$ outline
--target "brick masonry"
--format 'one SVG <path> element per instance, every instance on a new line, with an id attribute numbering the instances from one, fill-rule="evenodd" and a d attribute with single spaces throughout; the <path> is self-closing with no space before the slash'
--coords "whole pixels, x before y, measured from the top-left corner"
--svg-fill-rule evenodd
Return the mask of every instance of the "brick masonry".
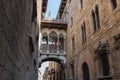
<path id="1" fill-rule="evenodd" d="M 110 46 L 110 54 L 108 55 L 109 59 L 110 69 L 110 73 L 113 78 L 113 80 L 120 80 L 120 49 L 116 50 L 115 50 L 114 46 L 115 39 L 114 41 L 114 36 L 119 34 L 120 32 L 120 1 L 118 0 L 117 1 L 117 8 L 114 10 L 112 10 L 112 8 L 110 0 L 83 0 L 83 7 L 84 8 L 80 9 L 80 0 L 71 0 L 71 2 L 69 5 L 69 0 L 68 0 L 66 8 L 66 10 L 68 13 L 66 15 L 68 23 L 67 36 L 67 69 L 68 73 L 67 75 L 68 80 L 69 80 L 72 75 L 70 71 L 70 65 L 69 65 L 72 60 L 74 60 L 74 65 L 75 69 L 74 70 L 75 76 L 75 80 L 83 80 L 82 67 L 83 62 L 85 62 L 87 63 L 89 68 L 90 80 L 97 80 L 99 76 L 101 76 L 98 69 L 98 62 L 99 61 L 95 60 L 95 55 L 94 50 L 98 45 L 100 40 L 104 44 L 107 40 Z M 100 23 L 100 29 L 94 33 L 93 24 L 92 20 L 91 11 L 95 9 L 96 4 L 97 4 L 99 9 Z M 85 20 L 86 26 L 87 41 L 83 44 L 82 43 L 82 38 L 81 25 L 82 25 Z M 76 52 L 72 53 L 72 36 L 74 36 L 75 40 L 75 51 Z M 73 19 L 73 25 L 71 25 L 71 16 Z M 120 42 L 117 43 L 120 44 Z"/>
<path id="2" fill-rule="evenodd" d="M 37 47 L 35 42 L 36 40 L 37 32 L 36 32 L 38 28 L 32 23 L 31 22 L 33 1 L 31 0 L 1 0 L 0 3 L 0 80 L 37 80 L 37 74 L 36 69 L 37 69 L 36 65 L 34 68 L 34 58 L 37 62 L 37 59 L 35 59 L 37 55 Z M 33 51 L 31 55 L 30 53 L 29 46 L 29 37 L 30 35 L 33 39 L 34 53 Z M 34 30 L 34 34 L 33 32 Z"/>

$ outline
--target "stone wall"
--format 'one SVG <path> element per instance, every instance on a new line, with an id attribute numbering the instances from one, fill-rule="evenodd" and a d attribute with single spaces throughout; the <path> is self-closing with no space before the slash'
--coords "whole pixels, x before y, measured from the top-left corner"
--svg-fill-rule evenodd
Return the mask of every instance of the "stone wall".
<path id="1" fill-rule="evenodd" d="M 38 36 L 38 34 L 36 32 L 37 26 L 33 23 L 31 19 L 32 19 L 33 3 L 33 1 L 31 0 L 1 0 L 0 3 L 0 80 L 37 80 L 37 70 L 36 64 L 37 66 L 37 61 L 36 56 L 37 58 L 37 51 L 36 36 Z"/>
<path id="2" fill-rule="evenodd" d="M 120 78 L 120 53 L 120 46 L 117 45 L 119 49 L 115 49 L 115 43 L 117 40 L 117 43 L 116 44 L 120 44 L 119 39 L 119 38 L 115 41 L 114 35 L 119 36 L 119 35 L 120 33 L 120 1 L 118 0 L 117 1 L 117 9 L 116 7 L 113 11 L 112 8 L 112 6 L 110 0 L 83 0 L 83 7 L 81 10 L 80 5 L 80 0 L 71 0 L 71 3 L 69 3 L 69 0 L 68 1 L 66 8 L 67 13 L 66 15 L 68 24 L 67 35 L 67 66 L 68 80 L 72 75 L 72 73 L 70 71 L 71 68 L 70 67 L 71 62 L 73 62 L 74 68 L 74 70 L 75 80 L 83 80 L 82 65 L 85 61 L 87 63 L 89 68 L 90 80 L 97 80 L 101 75 L 98 69 L 98 60 L 96 59 L 96 55 L 94 51 L 94 49 L 98 47 L 100 40 L 102 44 L 103 43 L 106 43 L 108 40 L 109 46 L 110 54 L 108 54 L 110 67 L 110 76 L 114 77 L 113 78 L 113 80 L 119 80 Z M 91 12 L 93 10 L 95 10 L 95 6 L 98 5 L 99 11 L 100 25 L 100 29 L 95 32 L 94 32 L 92 19 Z M 83 45 L 82 40 L 82 35 L 81 26 L 85 21 L 86 26 L 86 30 L 87 40 Z M 75 39 L 75 50 L 76 51 L 72 52 L 72 37 L 76 38 Z M 71 18 L 73 18 L 73 25 L 71 19 Z"/>

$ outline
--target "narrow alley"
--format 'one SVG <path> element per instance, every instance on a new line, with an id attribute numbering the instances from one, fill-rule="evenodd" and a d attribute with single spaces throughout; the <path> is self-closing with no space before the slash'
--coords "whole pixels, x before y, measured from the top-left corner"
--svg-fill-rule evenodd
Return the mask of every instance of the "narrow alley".
<path id="1" fill-rule="evenodd" d="M 120 80 L 120 0 L 0 0 L 0 80 Z M 53 8 L 57 12 L 50 10 Z M 50 15 L 55 15 L 53 16 Z"/>

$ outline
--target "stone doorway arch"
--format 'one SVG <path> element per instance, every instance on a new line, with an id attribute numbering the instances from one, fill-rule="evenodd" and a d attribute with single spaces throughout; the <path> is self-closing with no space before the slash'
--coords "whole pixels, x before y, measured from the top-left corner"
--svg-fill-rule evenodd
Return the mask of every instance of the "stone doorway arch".
<path id="1" fill-rule="evenodd" d="M 85 61 L 82 65 L 83 76 L 83 80 L 90 80 L 89 73 L 89 68 L 87 63 Z"/>

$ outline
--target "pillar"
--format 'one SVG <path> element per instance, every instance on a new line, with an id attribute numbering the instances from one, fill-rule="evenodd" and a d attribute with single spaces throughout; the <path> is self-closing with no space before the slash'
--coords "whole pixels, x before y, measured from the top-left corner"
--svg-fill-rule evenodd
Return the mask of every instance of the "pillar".
<path id="1" fill-rule="evenodd" d="M 47 53 L 49 53 L 49 37 L 48 35 L 48 39 L 47 48 Z"/>
<path id="2" fill-rule="evenodd" d="M 64 36 L 64 53 L 66 53 L 66 40 Z"/>
<path id="3" fill-rule="evenodd" d="M 59 35 L 57 38 L 57 52 L 59 55 Z"/>

